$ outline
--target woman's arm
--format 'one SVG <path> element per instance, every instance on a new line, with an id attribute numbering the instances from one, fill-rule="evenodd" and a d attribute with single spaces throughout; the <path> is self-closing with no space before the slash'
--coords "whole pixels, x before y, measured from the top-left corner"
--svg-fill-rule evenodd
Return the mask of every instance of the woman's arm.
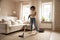
<path id="1" fill-rule="evenodd" d="M 30 16 L 30 14 L 28 17 L 29 20 Z"/>

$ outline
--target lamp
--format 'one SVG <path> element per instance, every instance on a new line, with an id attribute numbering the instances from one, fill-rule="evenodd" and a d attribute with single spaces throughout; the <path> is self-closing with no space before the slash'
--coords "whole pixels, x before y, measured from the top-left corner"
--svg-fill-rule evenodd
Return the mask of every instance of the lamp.
<path id="1" fill-rule="evenodd" d="M 12 12 L 12 16 L 16 16 L 16 11 L 14 9 Z"/>
<path id="2" fill-rule="evenodd" d="M 14 9 L 13 14 L 16 14 L 16 11 Z"/>

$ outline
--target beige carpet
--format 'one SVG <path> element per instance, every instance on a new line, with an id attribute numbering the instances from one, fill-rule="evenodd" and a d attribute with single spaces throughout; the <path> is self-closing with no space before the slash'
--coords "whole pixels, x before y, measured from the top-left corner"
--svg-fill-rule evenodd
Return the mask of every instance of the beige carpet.
<path id="1" fill-rule="evenodd" d="M 29 31 L 24 33 L 26 34 L 24 35 L 25 37 L 24 38 L 18 37 L 18 36 L 22 34 L 22 32 L 18 32 L 7 35 L 4 35 L 0 34 L 0 40 L 49 40 L 50 39 L 51 31 L 45 30 L 45 32 L 43 33 L 38 33 L 36 34 L 35 30 L 33 33 L 29 33 Z"/>

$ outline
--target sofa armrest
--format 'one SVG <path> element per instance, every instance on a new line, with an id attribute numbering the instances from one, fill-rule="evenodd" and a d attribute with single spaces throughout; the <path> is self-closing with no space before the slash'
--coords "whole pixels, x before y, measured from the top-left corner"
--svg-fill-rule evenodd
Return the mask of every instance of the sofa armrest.
<path id="1" fill-rule="evenodd" d="M 0 33 L 7 33 L 8 29 L 7 28 L 7 24 L 0 24 Z"/>

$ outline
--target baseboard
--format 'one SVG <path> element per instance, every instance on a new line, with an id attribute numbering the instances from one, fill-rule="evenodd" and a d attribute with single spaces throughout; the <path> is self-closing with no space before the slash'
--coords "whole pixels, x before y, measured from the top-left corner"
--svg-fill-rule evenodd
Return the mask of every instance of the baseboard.
<path id="1" fill-rule="evenodd" d="M 48 30 L 52 30 L 52 28 L 43 28 L 41 29 Z M 27 29 L 25 30 L 29 30 L 31 29 Z M 35 30 L 34 28 L 33 30 Z"/>
<path id="2" fill-rule="evenodd" d="M 60 28 L 55 28 L 54 32 L 55 31 L 60 31 Z"/>
<path id="3" fill-rule="evenodd" d="M 45 30 L 52 30 L 52 28 L 42 28 Z"/>

